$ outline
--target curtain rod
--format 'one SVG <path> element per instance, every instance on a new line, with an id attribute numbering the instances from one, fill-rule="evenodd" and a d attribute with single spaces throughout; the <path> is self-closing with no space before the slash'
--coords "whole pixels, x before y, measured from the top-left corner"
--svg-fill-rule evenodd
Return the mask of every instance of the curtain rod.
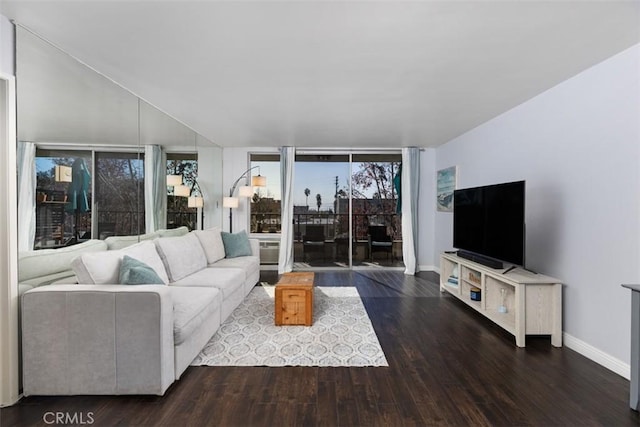
<path id="1" fill-rule="evenodd" d="M 157 144 L 125 145 L 123 144 L 97 144 L 75 143 L 69 142 L 63 143 L 45 142 L 21 141 L 22 142 L 33 142 L 37 148 L 52 150 L 96 151 L 105 152 L 112 152 L 116 151 L 125 152 L 131 152 L 144 151 L 145 145 L 159 145 Z M 197 154 L 199 151 L 194 151 L 194 147 L 184 147 L 184 149 L 179 148 L 176 146 L 163 147 L 163 151 L 168 154 Z"/>
<path id="2" fill-rule="evenodd" d="M 376 153 L 385 154 L 400 154 L 402 150 L 398 149 L 387 149 L 383 150 L 379 149 L 330 149 L 322 148 L 324 149 L 302 148 L 300 149 L 296 148 L 296 154 L 300 154 L 303 155 L 307 154 L 311 155 L 316 154 L 337 155 L 360 154 L 378 154 Z"/>
<path id="3" fill-rule="evenodd" d="M 330 148 L 332 149 L 324 148 L 296 148 L 296 154 L 343 154 L 384 154 L 395 153 L 400 154 L 403 147 L 395 148 Z M 420 151 L 425 151 L 425 148 L 419 148 Z"/>
<path id="4" fill-rule="evenodd" d="M 22 142 L 33 142 L 36 146 L 38 148 L 50 150 L 62 150 L 85 151 L 93 151 L 112 152 L 116 151 L 125 152 L 133 152 L 144 151 L 144 145 L 136 146 L 138 145 L 103 145 L 97 144 L 75 143 L 55 143 L 45 142 L 21 141 Z"/>

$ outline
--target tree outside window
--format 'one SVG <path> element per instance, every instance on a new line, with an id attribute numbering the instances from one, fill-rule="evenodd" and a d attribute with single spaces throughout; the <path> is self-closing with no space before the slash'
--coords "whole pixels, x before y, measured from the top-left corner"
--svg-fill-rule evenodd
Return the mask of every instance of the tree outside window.
<path id="1" fill-rule="evenodd" d="M 173 187 L 167 187 L 167 228 L 174 228 L 185 226 L 192 230 L 196 228 L 197 224 L 197 208 L 188 208 L 188 197 L 175 196 L 173 192 Z M 167 175 L 182 175 L 183 185 L 192 188 L 196 180 L 198 171 L 198 164 L 196 154 L 178 153 L 167 153 Z"/>

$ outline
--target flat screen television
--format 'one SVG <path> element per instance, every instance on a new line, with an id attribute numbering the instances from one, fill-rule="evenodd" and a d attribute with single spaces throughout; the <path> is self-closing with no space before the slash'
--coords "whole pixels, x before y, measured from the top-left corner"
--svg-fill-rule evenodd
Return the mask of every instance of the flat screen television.
<path id="1" fill-rule="evenodd" d="M 454 192 L 453 229 L 453 246 L 459 250 L 458 255 L 495 268 L 502 268 L 501 260 L 524 267 L 525 257 L 525 181 L 518 181 L 493 185 L 456 190 Z"/>

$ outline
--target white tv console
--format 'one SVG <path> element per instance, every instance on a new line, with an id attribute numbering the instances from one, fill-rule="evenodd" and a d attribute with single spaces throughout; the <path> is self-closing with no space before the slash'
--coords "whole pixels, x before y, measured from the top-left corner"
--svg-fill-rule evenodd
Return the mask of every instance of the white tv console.
<path id="1" fill-rule="evenodd" d="M 536 274 L 520 268 L 516 268 L 504 274 L 507 269 L 494 269 L 457 256 L 453 254 L 442 254 L 440 262 L 440 292 L 448 292 L 513 335 L 518 347 L 525 347 L 525 335 L 550 335 L 552 346 L 562 347 L 562 283 L 557 279 L 540 274 Z M 477 301 L 471 299 L 471 288 L 480 288 L 481 300 Z M 457 284 L 448 281 L 457 271 Z M 500 312 L 500 306 L 505 306 L 506 312 Z"/>

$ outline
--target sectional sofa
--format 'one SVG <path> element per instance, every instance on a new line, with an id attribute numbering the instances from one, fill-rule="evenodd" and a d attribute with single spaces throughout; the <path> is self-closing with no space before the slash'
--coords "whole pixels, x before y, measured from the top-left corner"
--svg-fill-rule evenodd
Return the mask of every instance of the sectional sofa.
<path id="1" fill-rule="evenodd" d="M 259 280 L 259 241 L 238 234 L 222 236 L 220 229 L 196 231 L 177 236 L 142 239 L 119 239 L 97 243 L 85 243 L 70 263 L 74 277 L 61 279 L 77 284 L 52 283 L 25 291 L 21 298 L 23 381 L 24 395 L 126 394 L 163 394 L 172 383 L 178 379 L 232 311 L 238 306 Z M 154 284 L 121 285 L 125 263 L 122 259 L 133 260 L 157 278 Z M 33 286 L 34 277 L 26 280 L 25 286 Z M 38 254 L 33 253 L 28 257 L 33 264 Z M 66 261 L 72 256 L 63 253 Z M 43 258 L 52 254 L 42 253 Z"/>

